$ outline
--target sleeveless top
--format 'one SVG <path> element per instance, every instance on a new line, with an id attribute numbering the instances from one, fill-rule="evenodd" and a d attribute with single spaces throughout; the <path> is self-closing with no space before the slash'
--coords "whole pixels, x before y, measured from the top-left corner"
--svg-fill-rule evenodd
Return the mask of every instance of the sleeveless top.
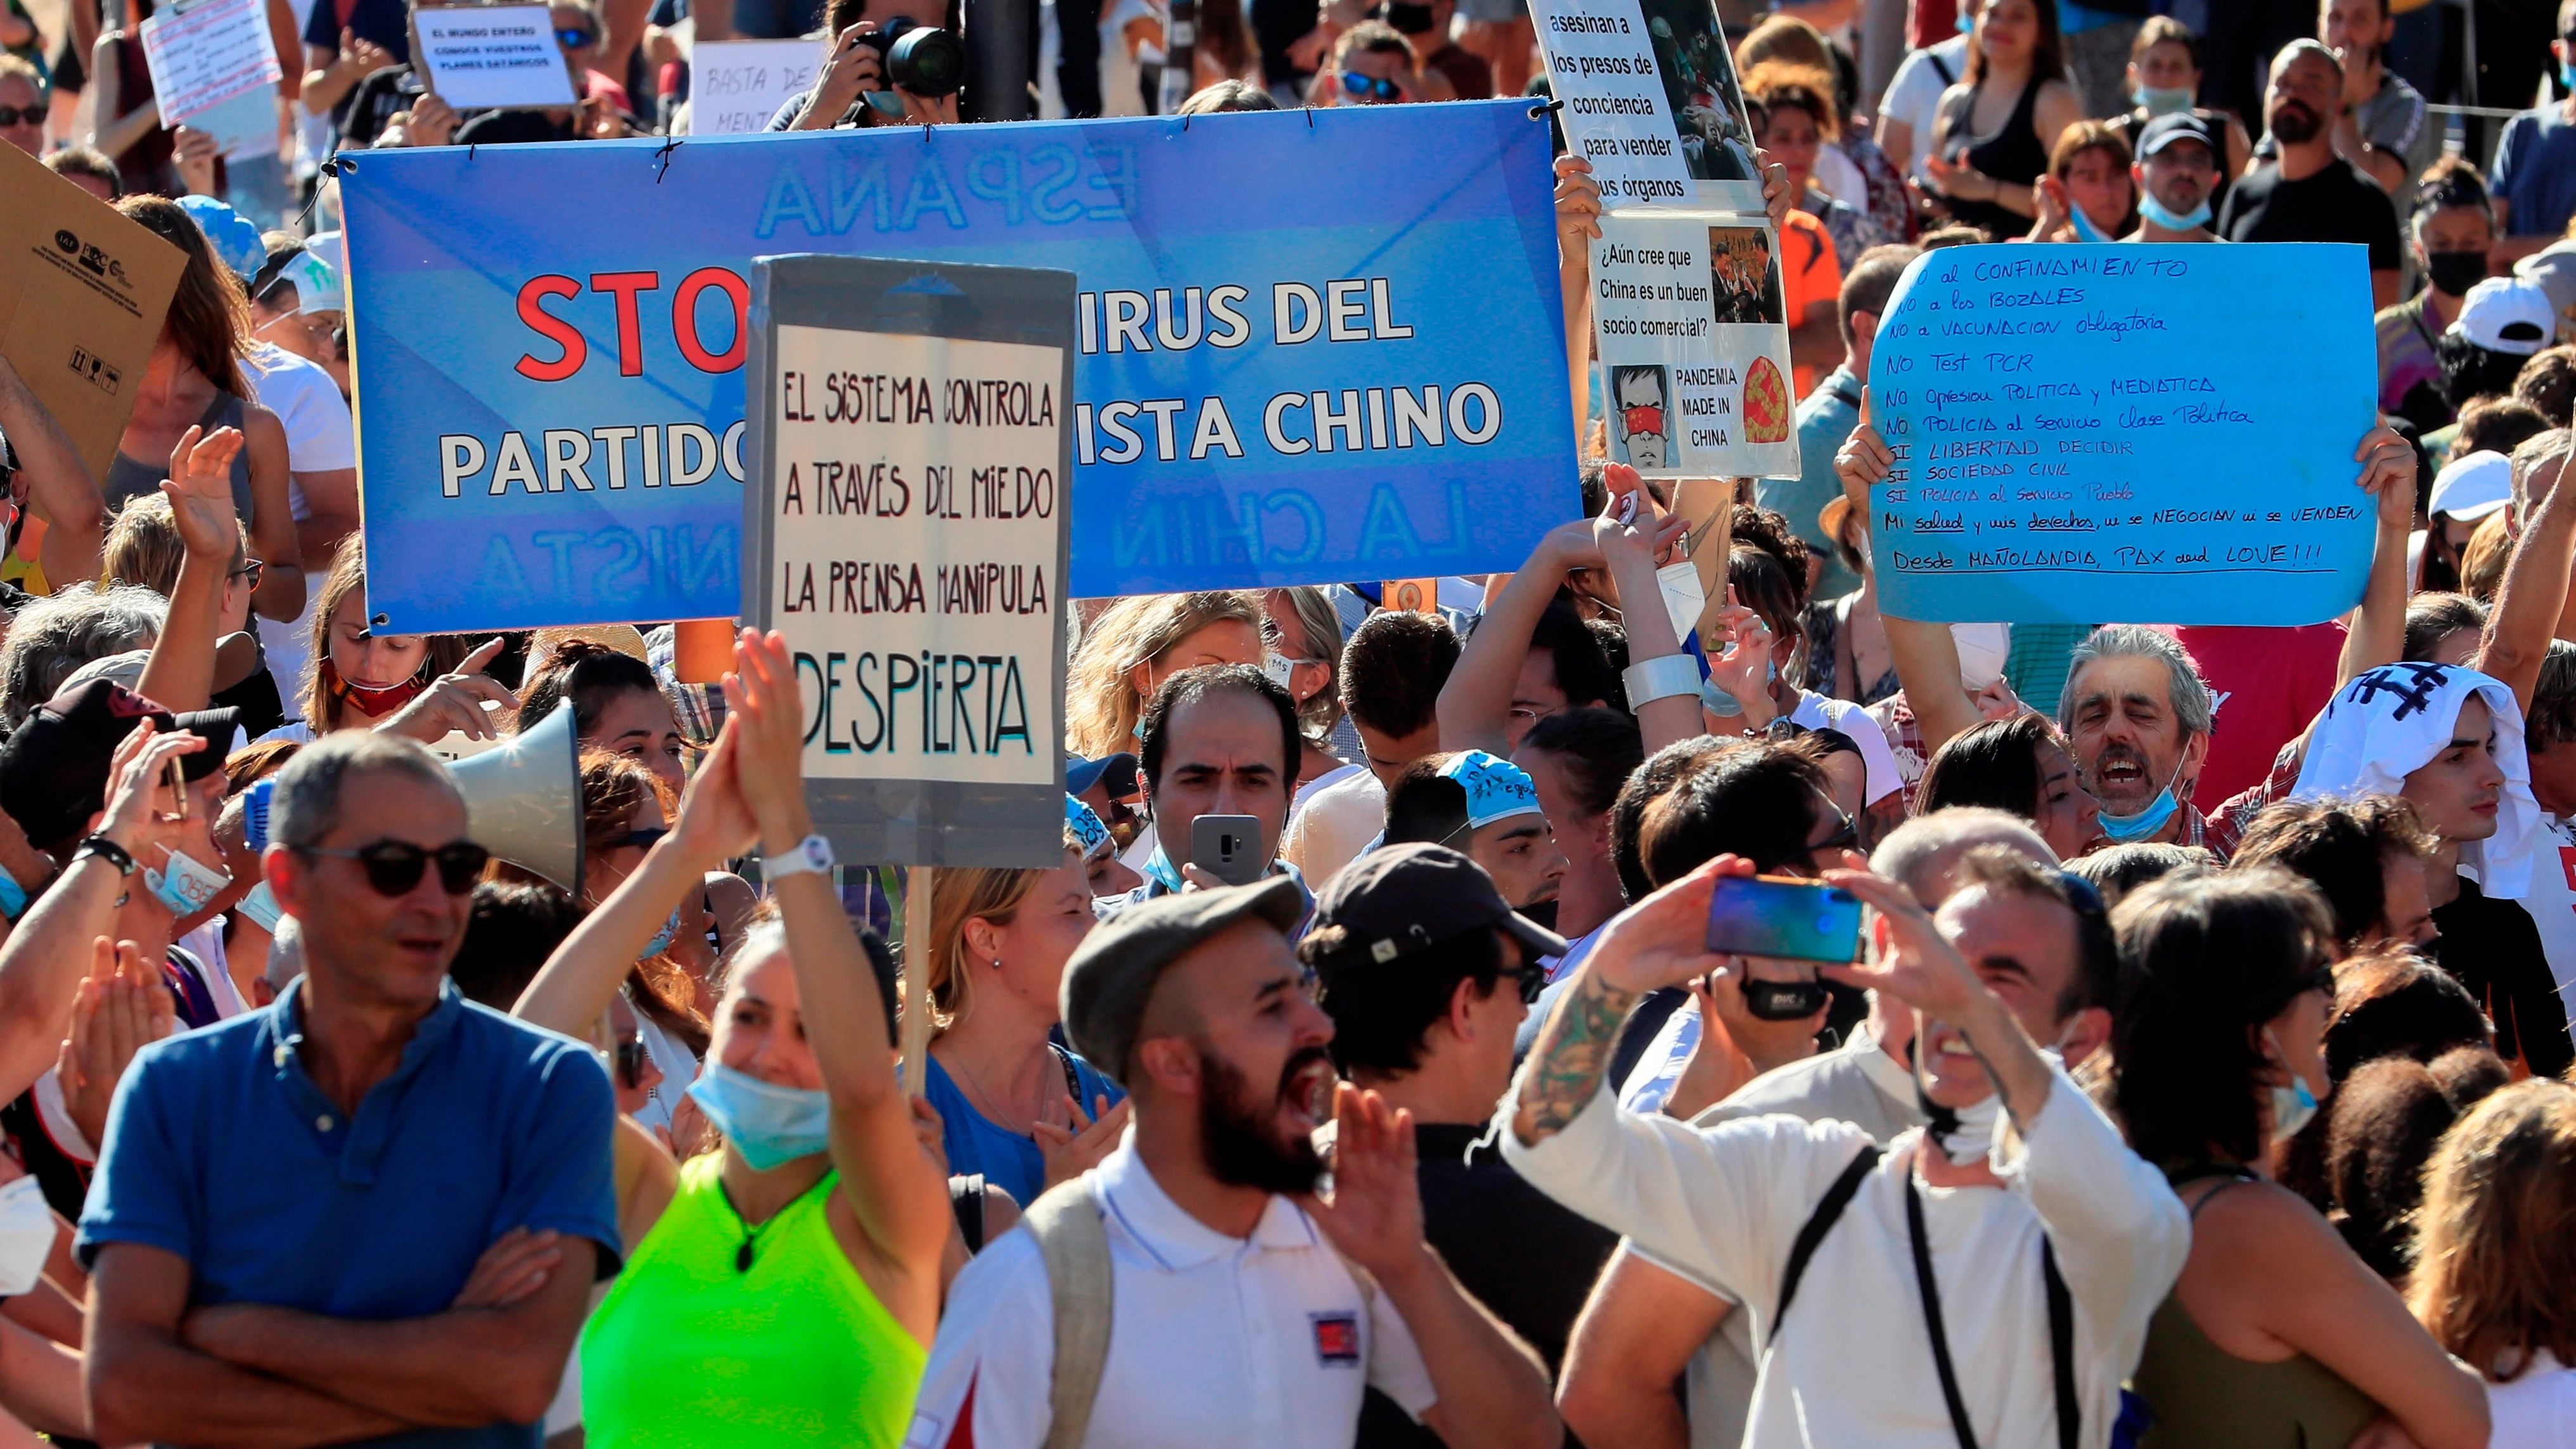
<path id="1" fill-rule="evenodd" d="M 2341 1449 L 2382 1412 L 2376 1402 L 2303 1352 L 2273 1363 L 2242 1359 L 2212 1343 L 2172 1292 L 2154 1314 L 2133 1384 L 2152 1412 L 2152 1422 L 2137 1443 L 2144 1449 Z M 2232 1184 L 2213 1189 L 2190 1210 L 2195 1220 L 2201 1207 Z M 2214 1173 L 2197 1170 L 2174 1181 L 2177 1187 Z"/>
<path id="2" fill-rule="evenodd" d="M 2035 101 L 2044 80 L 2034 71 L 2006 122 L 1989 136 L 1978 138 L 1969 131 L 1982 83 L 1963 98 L 1966 104 L 1947 107 L 1948 133 L 1940 146 L 1944 159 L 1955 164 L 1963 160 L 1979 172 L 2007 185 L 2032 185 L 2047 169 L 2049 157 L 2036 135 L 2033 117 Z M 2000 239 L 2027 233 L 2032 220 L 1994 201 L 1949 200 L 1947 204 L 1955 220 L 1984 228 Z"/>
<path id="3" fill-rule="evenodd" d="M 149 462 L 134 459 L 119 451 L 115 456 L 102 483 L 105 504 L 111 516 L 133 498 L 158 493 L 160 484 L 168 475 L 167 459 Z M 236 513 L 244 529 L 252 526 L 254 514 L 251 487 L 250 450 L 246 445 L 237 451 L 231 466 L 230 479 Z M 209 433 L 220 427 L 243 428 L 244 399 L 218 389 L 197 424 Z"/>
<path id="4" fill-rule="evenodd" d="M 733 1449 L 833 1446 L 837 1449 L 895 1449 L 903 1439 L 928 1353 L 883 1307 L 848 1260 L 826 1221 L 826 1203 L 838 1176 L 831 1172 L 759 1227 L 746 1227 L 720 1186 L 721 1154 L 706 1154 L 681 1167 L 679 1189 L 585 1327 L 579 1345 L 584 1426 L 591 1449 L 652 1449 L 723 1445 Z M 748 1267 L 737 1266 L 747 1242 L 751 1249 Z"/>

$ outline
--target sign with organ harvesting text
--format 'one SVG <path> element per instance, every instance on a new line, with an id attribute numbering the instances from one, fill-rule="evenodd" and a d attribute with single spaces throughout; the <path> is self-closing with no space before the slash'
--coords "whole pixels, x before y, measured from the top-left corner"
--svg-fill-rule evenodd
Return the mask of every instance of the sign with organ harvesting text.
<path id="1" fill-rule="evenodd" d="M 783 631 L 793 655 L 806 720 L 804 772 L 818 825 L 843 857 L 877 864 L 1043 866 L 1061 863 L 1063 597 L 1070 446 L 1064 414 L 1071 373 L 1075 280 L 1070 272 L 797 256 L 755 261 L 750 375 L 746 382 L 754 488 L 746 490 L 745 534 L 756 541 L 754 624 Z"/>
<path id="2" fill-rule="evenodd" d="M 1892 473 L 1871 495 L 1871 544 L 1884 610 L 1918 620 L 2086 623 L 2120 620 L 2291 627 L 2331 619 L 2357 603 L 2372 559 L 2375 501 L 2357 487 L 2356 446 L 2375 423 L 2376 347 L 2364 248 L 2329 244 L 2080 245 L 1948 247 L 1910 264 L 1878 329 L 1870 367 L 1872 420 L 1896 457 Z"/>

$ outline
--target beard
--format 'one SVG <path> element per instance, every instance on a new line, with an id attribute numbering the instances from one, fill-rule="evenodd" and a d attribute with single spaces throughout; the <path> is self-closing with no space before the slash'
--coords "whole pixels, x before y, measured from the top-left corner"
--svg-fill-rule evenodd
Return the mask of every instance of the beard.
<path id="1" fill-rule="evenodd" d="M 2321 121 L 2317 113 L 2301 102 L 2285 101 L 2275 107 L 2270 120 L 2271 129 L 2278 140 L 2290 144 L 2302 144 L 2313 140 L 2320 133 Z"/>
<path id="2" fill-rule="evenodd" d="M 1516 914 L 1550 932 L 1556 932 L 1560 898 L 1552 897 L 1547 900 L 1525 904 L 1516 908 Z"/>
<path id="3" fill-rule="evenodd" d="M 1309 1047 L 1292 1055 L 1283 1067 L 1279 1085 L 1267 1103 L 1254 1102 L 1247 1078 L 1237 1067 L 1201 1046 L 1198 1050 L 1203 1086 L 1199 1099 L 1200 1133 L 1209 1171 L 1222 1183 L 1291 1196 L 1312 1193 L 1325 1167 L 1311 1140 L 1302 1134 L 1282 1142 L 1272 1126 L 1276 1107 L 1297 1076 L 1318 1061 L 1329 1059 L 1323 1047 Z"/>

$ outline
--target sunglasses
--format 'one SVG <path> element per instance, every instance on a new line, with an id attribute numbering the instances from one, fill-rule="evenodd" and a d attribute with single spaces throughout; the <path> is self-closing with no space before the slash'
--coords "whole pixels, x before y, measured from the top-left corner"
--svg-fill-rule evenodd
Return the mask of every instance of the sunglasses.
<path id="1" fill-rule="evenodd" d="M 30 126 L 39 125 L 46 119 L 47 110 L 40 105 L 27 107 L 0 107 L 0 127 Z"/>
<path id="2" fill-rule="evenodd" d="M 622 834 L 592 843 L 593 848 L 602 852 L 630 847 L 648 850 L 670 833 L 665 827 L 652 827 L 631 830 Z"/>
<path id="3" fill-rule="evenodd" d="M 1524 1005 L 1535 1005 L 1548 983 L 1547 972 L 1542 968 L 1534 964 L 1498 973 L 1515 981 L 1520 998 Z"/>
<path id="4" fill-rule="evenodd" d="M 614 1045 L 613 1055 L 615 1068 L 620 1083 L 629 1091 L 641 1090 L 643 1070 L 649 1056 L 639 1031 L 617 1039 Z"/>
<path id="5" fill-rule="evenodd" d="M 1340 81 L 1346 94 L 1355 98 L 1373 97 L 1382 101 L 1395 101 L 1402 95 L 1401 90 L 1392 79 L 1368 77 L 1355 72 L 1340 73 Z"/>
<path id="6" fill-rule="evenodd" d="M 408 842 L 381 841 L 353 848 L 293 847 L 301 855 L 353 860 L 361 866 L 371 887 L 380 895 L 397 898 L 415 890 L 431 863 L 436 865 L 441 886 L 451 897 L 471 893 L 491 855 L 484 847 L 460 840 L 432 850 Z"/>
<path id="7" fill-rule="evenodd" d="M 592 32 L 581 29 L 557 29 L 554 34 L 560 46 L 566 49 L 580 49 L 594 44 L 595 37 Z"/>
<path id="8" fill-rule="evenodd" d="M 226 578 L 238 578 L 247 580 L 248 586 L 254 590 L 258 588 L 264 575 L 265 562 L 256 558 L 248 560 L 242 568 L 233 570 Z"/>

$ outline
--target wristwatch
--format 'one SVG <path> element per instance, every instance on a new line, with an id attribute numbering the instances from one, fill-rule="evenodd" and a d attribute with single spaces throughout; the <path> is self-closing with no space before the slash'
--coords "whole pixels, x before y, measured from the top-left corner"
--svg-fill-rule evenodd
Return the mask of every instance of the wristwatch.
<path id="1" fill-rule="evenodd" d="M 828 838 L 818 833 L 808 835 L 790 851 L 780 856 L 763 858 L 763 875 L 771 882 L 792 875 L 811 873 L 828 876 L 835 862 L 835 856 Z"/>

